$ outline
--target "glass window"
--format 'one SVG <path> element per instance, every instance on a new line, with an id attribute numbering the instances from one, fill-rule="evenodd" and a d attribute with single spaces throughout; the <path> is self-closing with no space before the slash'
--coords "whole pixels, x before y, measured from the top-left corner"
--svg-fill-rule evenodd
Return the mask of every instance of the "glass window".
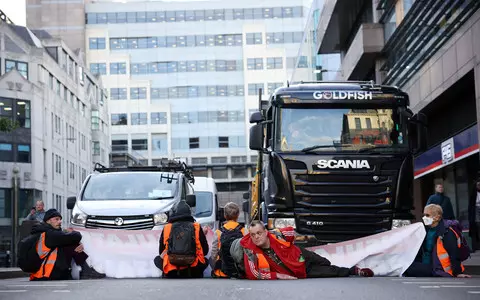
<path id="1" fill-rule="evenodd" d="M 248 84 L 248 95 L 250 96 L 254 96 L 258 95 L 259 89 L 262 88 L 262 92 L 263 92 L 264 84 L 260 83 L 254 83 L 252 84 Z"/>
<path id="2" fill-rule="evenodd" d="M 234 163 L 246 163 L 247 161 L 247 156 L 232 156 L 231 158 L 231 162 Z"/>
<path id="3" fill-rule="evenodd" d="M 130 98 L 131 100 L 135 100 L 146 99 L 146 88 L 130 88 Z"/>
<path id="4" fill-rule="evenodd" d="M 200 144 L 199 139 L 198 137 L 192 137 L 194 138 L 189 138 L 189 148 L 191 149 L 195 149 L 199 148 Z"/>
<path id="5" fill-rule="evenodd" d="M 283 83 L 279 82 L 275 83 L 267 83 L 267 94 L 269 95 L 273 93 L 276 89 L 283 86 Z"/>
<path id="6" fill-rule="evenodd" d="M 198 123 L 198 112 L 196 111 L 192 111 L 194 112 L 189 112 L 188 115 L 188 122 L 191 123 Z"/>
<path id="7" fill-rule="evenodd" d="M 124 62 L 118 62 L 114 63 L 110 63 L 110 74 L 126 74 L 126 63 Z"/>
<path id="8" fill-rule="evenodd" d="M 157 22 L 165 22 L 166 20 L 166 15 L 164 11 L 157 11 L 156 14 L 157 18 Z"/>
<path id="9" fill-rule="evenodd" d="M 185 20 L 185 11 L 177 11 L 175 12 L 176 22 L 184 22 Z"/>
<path id="10" fill-rule="evenodd" d="M 148 123 L 147 120 L 147 113 L 131 113 L 131 125 L 145 125 Z"/>
<path id="11" fill-rule="evenodd" d="M 206 38 L 206 46 L 212 47 L 215 46 L 215 36 L 213 35 L 207 35 Z"/>
<path id="12" fill-rule="evenodd" d="M 277 19 L 278 18 L 283 18 L 283 12 L 281 7 L 277 7 L 273 8 L 273 18 Z"/>
<path id="13" fill-rule="evenodd" d="M 148 140 L 146 139 L 132 139 L 132 150 L 141 151 L 149 150 L 148 149 Z"/>
<path id="14" fill-rule="evenodd" d="M 239 169 L 237 168 L 233 168 L 232 171 L 232 178 L 248 178 L 248 170 L 247 168 L 243 168 Z"/>
<path id="15" fill-rule="evenodd" d="M 127 100 L 127 89 L 125 88 L 111 88 L 110 91 L 110 99 L 113 100 Z"/>
<path id="16" fill-rule="evenodd" d="M 176 73 L 177 71 L 177 62 L 168 62 L 167 65 L 167 73 Z"/>
<path id="17" fill-rule="evenodd" d="M 152 112 L 151 115 L 151 124 L 167 124 L 167 116 L 166 112 Z"/>
<path id="18" fill-rule="evenodd" d="M 106 44 L 105 42 L 105 38 L 89 38 L 89 49 L 105 49 Z"/>
<path id="19" fill-rule="evenodd" d="M 168 145 L 167 134 L 152 134 L 152 153 L 153 155 L 166 154 L 168 151 Z"/>
<path id="20" fill-rule="evenodd" d="M 233 10 L 234 20 L 243 20 L 244 18 L 244 13 L 243 9 L 235 9 Z"/>
<path id="21" fill-rule="evenodd" d="M 16 111 L 17 117 L 16 115 L 17 123 L 18 121 L 20 127 L 25 128 L 31 128 L 30 104 L 30 102 L 28 101 L 17 101 L 16 104 Z"/>
<path id="22" fill-rule="evenodd" d="M 250 70 L 262 70 L 264 69 L 263 64 L 263 58 L 248 58 L 247 61 L 247 69 Z"/>
<path id="23" fill-rule="evenodd" d="M 246 36 L 246 43 L 247 45 L 262 44 L 262 33 L 247 33 Z"/>
<path id="24" fill-rule="evenodd" d="M 219 137 L 218 140 L 218 146 L 221 148 L 228 148 L 229 146 L 229 137 Z"/>
<path id="25" fill-rule="evenodd" d="M 196 45 L 196 36 L 192 35 L 188 35 L 190 36 L 186 36 L 186 46 L 189 47 L 195 47 Z"/>
<path id="26" fill-rule="evenodd" d="M 303 16 L 303 7 L 301 6 L 296 6 L 298 7 L 293 7 L 292 12 L 292 16 L 295 18 L 302 18 Z"/>
<path id="27" fill-rule="evenodd" d="M 12 144 L 6 143 L 0 143 L 0 161 L 13 161 L 13 155 L 12 148 L 13 150 Z"/>
<path id="28" fill-rule="evenodd" d="M 395 31 L 397 26 L 396 21 L 396 10 L 394 6 L 389 13 L 387 15 L 386 20 L 384 24 L 384 34 L 385 42 L 387 42 L 391 36 L 392 36 Z"/>
<path id="29" fill-rule="evenodd" d="M 254 19 L 254 16 L 253 9 L 244 9 L 244 19 L 246 20 L 250 20 Z"/>
<path id="30" fill-rule="evenodd" d="M 187 61 L 179 61 L 178 64 L 178 72 L 187 72 Z"/>
<path id="31" fill-rule="evenodd" d="M 123 113 L 119 114 L 112 114 L 111 117 L 111 125 L 114 126 L 123 125 L 127 125 L 127 114 Z"/>
<path id="32" fill-rule="evenodd" d="M 205 10 L 205 20 L 207 21 L 211 21 L 215 19 L 215 14 L 214 10 Z"/>
<path id="33" fill-rule="evenodd" d="M 176 16 L 175 11 L 166 11 L 166 21 L 169 22 L 176 22 Z"/>
<path id="34" fill-rule="evenodd" d="M 104 63 L 91 63 L 90 66 L 90 72 L 93 74 L 106 75 L 106 64 Z"/>
<path id="35" fill-rule="evenodd" d="M 194 98 L 199 96 L 198 91 L 198 87 L 193 86 L 189 86 L 191 87 L 188 87 L 187 96 L 190 98 Z"/>
<path id="36" fill-rule="evenodd" d="M 197 10 L 195 11 L 194 12 L 195 16 L 195 20 L 198 21 L 204 21 L 205 19 L 205 11 L 203 10 Z"/>
<path id="37" fill-rule="evenodd" d="M 12 69 L 16 69 L 24 78 L 28 79 L 28 63 L 23 62 L 19 61 L 7 60 L 6 58 L 5 63 L 5 72 L 9 72 Z"/>
<path id="38" fill-rule="evenodd" d="M 215 121 L 220 122 L 228 122 L 228 112 L 226 111 L 217 111 L 212 113 L 217 113 L 217 120 Z"/>
<path id="39" fill-rule="evenodd" d="M 187 72 L 196 72 L 197 70 L 197 62 L 195 61 L 187 61 Z"/>
<path id="40" fill-rule="evenodd" d="M 212 178 L 217 179 L 227 179 L 228 177 L 228 170 L 226 169 L 212 169 Z"/>
<path id="41" fill-rule="evenodd" d="M 185 14 L 185 20 L 188 21 L 195 21 L 195 16 L 194 11 L 186 11 Z"/>
<path id="42" fill-rule="evenodd" d="M 127 21 L 127 14 L 124 12 L 119 12 L 117 13 L 116 14 L 116 23 L 126 23 Z"/>
<path id="43" fill-rule="evenodd" d="M 97 24 L 97 18 L 96 13 L 88 13 L 87 16 L 87 24 Z"/>
<path id="44" fill-rule="evenodd" d="M 222 9 L 216 9 L 215 11 L 214 9 L 215 20 L 225 20 L 225 11 Z"/>

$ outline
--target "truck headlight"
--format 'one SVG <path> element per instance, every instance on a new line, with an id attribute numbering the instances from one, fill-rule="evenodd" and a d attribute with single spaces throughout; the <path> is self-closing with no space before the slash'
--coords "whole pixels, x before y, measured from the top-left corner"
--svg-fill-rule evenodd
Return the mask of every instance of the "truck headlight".
<path id="1" fill-rule="evenodd" d="M 279 229 L 291 226 L 291 227 L 296 228 L 295 221 L 295 219 L 293 218 L 269 218 L 268 221 L 268 229 L 272 229 L 276 228 Z"/>
<path id="2" fill-rule="evenodd" d="M 154 224 L 157 225 L 161 225 L 167 223 L 168 217 L 166 213 L 158 213 L 154 215 Z"/>
<path id="3" fill-rule="evenodd" d="M 411 221 L 409 220 L 404 220 L 394 219 L 392 222 L 392 229 L 395 229 L 407 226 L 411 224 Z"/>
<path id="4" fill-rule="evenodd" d="M 72 215 L 71 223 L 75 225 L 85 226 L 87 218 L 87 217 L 88 216 L 79 209 L 77 208 L 73 210 Z"/>

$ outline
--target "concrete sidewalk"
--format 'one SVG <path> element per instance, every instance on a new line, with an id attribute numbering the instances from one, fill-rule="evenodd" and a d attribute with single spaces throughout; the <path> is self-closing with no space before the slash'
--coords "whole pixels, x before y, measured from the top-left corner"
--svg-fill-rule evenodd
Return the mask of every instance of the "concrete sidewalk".
<path id="1" fill-rule="evenodd" d="M 24 272 L 19 268 L 0 268 L 0 279 L 18 278 L 21 277 L 28 277 L 29 275 L 29 274 Z"/>

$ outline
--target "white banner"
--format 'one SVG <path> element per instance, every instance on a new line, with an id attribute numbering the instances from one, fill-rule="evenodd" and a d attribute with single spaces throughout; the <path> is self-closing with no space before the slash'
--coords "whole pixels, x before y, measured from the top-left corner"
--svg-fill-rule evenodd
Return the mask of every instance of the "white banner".
<path id="1" fill-rule="evenodd" d="M 88 262 L 99 272 L 103 273 L 112 278 L 136 278 L 161 277 L 161 271 L 154 265 L 153 260 L 159 253 L 159 239 L 162 231 L 96 230 L 74 228 L 82 233 L 82 241 L 85 251 L 89 256 Z M 363 238 L 345 242 L 316 247 L 307 248 L 330 260 L 334 265 L 346 267 L 358 266 L 371 268 L 379 276 L 400 276 L 412 263 L 422 243 L 426 233 L 422 223 L 417 223 L 402 228 Z M 206 235 L 210 246 L 213 241 L 214 233 L 210 229 Z M 210 266 L 205 272 L 205 277 L 210 277 Z"/>

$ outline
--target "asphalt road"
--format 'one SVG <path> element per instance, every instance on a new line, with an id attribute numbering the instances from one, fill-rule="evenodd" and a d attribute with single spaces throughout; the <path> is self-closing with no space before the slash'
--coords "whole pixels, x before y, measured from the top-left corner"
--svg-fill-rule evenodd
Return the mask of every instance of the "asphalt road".
<path id="1" fill-rule="evenodd" d="M 310 279 L 287 281 L 257 281 L 208 279 L 186 280 L 148 279 L 112 279 L 73 281 L 41 282 L 28 282 L 27 278 L 0 280 L 0 299 L 16 300 L 65 298 L 71 300 L 97 299 L 101 300 L 138 299 L 221 299 L 244 300 L 287 299 L 291 300 L 302 299 L 366 299 L 370 300 L 399 299 L 418 300 L 459 299 L 480 299 L 480 278 L 462 279 L 422 278 L 349 278 Z"/>

